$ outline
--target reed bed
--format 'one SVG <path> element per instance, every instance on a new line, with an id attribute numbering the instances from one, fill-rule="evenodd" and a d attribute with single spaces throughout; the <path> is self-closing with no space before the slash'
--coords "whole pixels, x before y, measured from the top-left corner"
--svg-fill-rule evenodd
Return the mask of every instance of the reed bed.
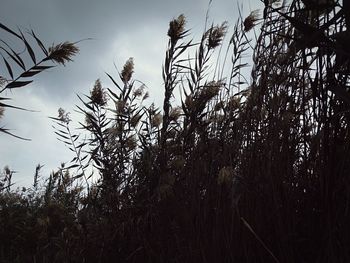
<path id="1" fill-rule="evenodd" d="M 261 18 L 255 10 L 246 18 L 239 19 L 232 29 L 227 23 L 207 26 L 200 40 L 191 40 L 185 16 L 181 15 L 170 22 L 168 32 L 169 40 L 163 65 L 164 101 L 162 109 L 146 103 L 149 96 L 146 85 L 133 79 L 134 59 L 129 59 L 116 77 L 108 75 L 115 89 L 105 89 L 98 79 L 89 94 L 80 98 L 78 109 L 85 118 L 80 124 L 87 137 L 71 129 L 69 115 L 61 108 L 58 117 L 52 117 L 58 138 L 70 147 L 76 157 L 47 179 L 40 179 L 40 164 L 36 169 L 33 188 L 11 191 L 11 169 L 5 169 L 0 187 L 0 257 L 3 262 L 349 262 L 350 228 L 349 202 L 350 146 L 349 129 L 350 105 L 349 82 L 350 51 L 348 46 L 349 36 L 349 9 L 346 2 L 328 1 L 321 5 L 315 5 L 313 1 L 293 1 L 289 2 L 267 1 Z M 248 62 L 251 66 L 251 81 L 244 73 Z M 174 97 L 175 89 L 180 89 L 182 95 L 178 102 Z"/>

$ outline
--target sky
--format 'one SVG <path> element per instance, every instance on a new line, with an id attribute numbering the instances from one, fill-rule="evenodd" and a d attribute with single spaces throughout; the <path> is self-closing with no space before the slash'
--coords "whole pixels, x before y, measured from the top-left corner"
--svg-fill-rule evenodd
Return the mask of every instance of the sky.
<path id="1" fill-rule="evenodd" d="M 117 78 L 118 74 L 113 64 L 121 69 L 128 58 L 133 56 L 135 64 L 134 78 L 146 83 L 152 101 L 161 108 L 163 91 L 161 71 L 168 38 L 167 33 L 169 21 L 181 14 L 187 17 L 187 28 L 191 30 L 192 36 L 198 39 L 203 31 L 209 0 L 149 0 L 139 1 L 105 0 L 101 1 L 81 0 L 1 0 L 0 22 L 13 29 L 18 27 L 22 30 L 33 29 L 46 46 L 66 41 L 73 42 L 90 38 L 78 44 L 80 51 L 67 66 L 59 66 L 37 75 L 29 86 L 1 95 L 13 98 L 11 103 L 38 112 L 28 112 L 6 109 L 4 117 L 0 121 L 0 127 L 4 126 L 17 135 L 31 139 L 31 141 L 24 141 L 0 133 L 0 170 L 6 165 L 16 172 L 13 179 L 17 186 L 31 185 L 36 164 L 44 165 L 42 175 L 47 176 L 63 162 L 68 162 L 73 156 L 69 149 L 56 139 L 49 116 L 57 116 L 57 110 L 61 107 L 70 112 L 74 123 L 82 120 L 74 111 L 79 103 L 77 95 L 88 94 L 96 79 L 100 78 L 104 87 L 114 88 L 111 82 L 106 76 L 105 71 Z M 239 16 L 238 7 L 243 5 L 243 14 L 247 15 L 253 10 L 264 7 L 259 0 L 240 1 L 234 0 L 212 0 L 209 11 L 209 23 L 219 24 L 226 20 L 232 28 Z M 0 31 L 0 40 L 8 36 Z M 0 64 L 0 75 L 4 70 L 4 65 Z"/>

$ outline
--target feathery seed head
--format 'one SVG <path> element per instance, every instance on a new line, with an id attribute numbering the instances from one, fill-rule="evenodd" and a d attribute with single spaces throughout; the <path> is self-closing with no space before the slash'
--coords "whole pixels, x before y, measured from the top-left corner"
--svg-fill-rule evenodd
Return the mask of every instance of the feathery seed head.
<path id="1" fill-rule="evenodd" d="M 134 135 L 131 135 L 131 136 L 127 138 L 125 143 L 127 148 L 129 148 L 129 150 L 134 150 L 137 146 L 137 141 Z"/>
<path id="2" fill-rule="evenodd" d="M 181 107 L 174 107 L 176 108 L 172 108 L 169 115 L 170 120 L 175 121 L 177 121 L 180 116 L 182 112 Z"/>
<path id="3" fill-rule="evenodd" d="M 207 83 L 204 87 L 200 94 L 200 99 L 206 101 L 208 101 L 217 95 L 219 95 L 218 94 L 220 90 L 223 85 L 224 84 L 220 81 L 212 81 L 208 83 Z"/>
<path id="4" fill-rule="evenodd" d="M 229 101 L 227 105 L 227 106 L 230 110 L 234 110 L 239 108 L 240 106 L 240 98 L 236 96 L 232 96 L 229 100 Z"/>
<path id="5" fill-rule="evenodd" d="M 145 86 L 143 83 L 141 86 L 133 91 L 133 96 L 137 98 L 141 97 L 142 96 L 144 92 Z"/>
<path id="6" fill-rule="evenodd" d="M 91 92 L 90 93 L 91 101 L 96 104 L 100 106 L 104 106 L 107 102 L 107 99 L 106 94 L 103 88 L 102 87 L 101 83 L 99 79 L 97 79 Z"/>
<path id="7" fill-rule="evenodd" d="M 185 32 L 185 28 L 186 20 L 184 15 L 182 14 L 178 16 L 178 18 L 172 20 L 169 24 L 168 35 L 173 43 L 184 37 Z"/>
<path id="8" fill-rule="evenodd" d="M 213 26 L 208 30 L 206 34 L 208 38 L 207 47 L 208 45 L 209 49 L 213 49 L 220 45 L 227 31 L 227 23 L 226 21 L 221 24 L 222 25 Z"/>
<path id="9" fill-rule="evenodd" d="M 154 127 L 159 127 L 162 122 L 162 114 L 158 113 L 157 113 L 154 115 L 153 116 L 151 120 L 151 126 Z"/>
<path id="10" fill-rule="evenodd" d="M 109 141 L 114 141 L 114 139 L 122 133 L 122 127 L 118 125 L 106 129 L 109 139 L 111 140 Z M 116 146 L 116 143 L 114 144 L 110 143 L 112 144 L 109 145 L 113 147 Z"/>
<path id="11" fill-rule="evenodd" d="M 126 109 L 126 102 L 122 100 L 118 100 L 115 104 L 116 104 L 116 109 L 117 113 L 125 113 Z"/>
<path id="12" fill-rule="evenodd" d="M 243 23 L 244 27 L 244 31 L 247 32 L 251 30 L 256 24 L 256 22 L 259 18 L 259 10 L 253 10 L 248 17 L 247 16 Z"/>
<path id="13" fill-rule="evenodd" d="M 121 80 L 125 83 L 129 82 L 131 78 L 133 73 L 134 73 L 134 62 L 132 57 L 130 58 L 129 58 L 125 64 L 121 73 Z"/>
<path id="14" fill-rule="evenodd" d="M 230 183 L 233 177 L 234 171 L 232 167 L 233 166 L 225 166 L 227 167 L 223 167 L 219 172 L 218 179 L 218 184 L 225 184 Z"/>
<path id="15" fill-rule="evenodd" d="M 149 92 L 147 91 L 144 95 L 142 99 L 142 100 L 146 100 L 149 96 Z"/>
<path id="16" fill-rule="evenodd" d="M 252 89 L 252 88 L 250 85 L 249 87 L 242 91 L 240 93 L 242 97 L 246 97 L 246 98 L 250 96 Z"/>
<path id="17" fill-rule="evenodd" d="M 58 119 L 62 122 L 67 124 L 72 120 L 69 117 L 69 113 L 66 113 L 64 109 L 63 108 L 59 108 L 58 111 Z"/>
<path id="18" fill-rule="evenodd" d="M 76 44 L 68 42 L 64 42 L 57 45 L 52 45 L 49 49 L 49 55 L 47 59 L 49 59 L 55 61 L 55 62 L 60 64 L 65 65 L 66 62 L 71 61 L 72 61 L 72 57 L 77 53 L 79 52 L 79 48 L 74 45 Z"/>

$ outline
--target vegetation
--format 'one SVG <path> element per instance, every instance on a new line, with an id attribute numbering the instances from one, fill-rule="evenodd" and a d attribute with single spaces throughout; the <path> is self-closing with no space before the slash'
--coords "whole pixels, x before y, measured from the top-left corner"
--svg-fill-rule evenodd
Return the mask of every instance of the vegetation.
<path id="1" fill-rule="evenodd" d="M 326 1 L 321 5 L 311 1 L 294 0 L 288 6 L 274 1 L 267 1 L 261 21 L 253 11 L 246 19 L 239 19 L 231 33 L 226 23 L 208 26 L 199 42 L 189 39 L 185 17 L 181 15 L 169 23 L 169 40 L 163 67 L 164 101 L 162 110 L 144 103 L 148 96 L 145 85 L 133 79 L 134 64 L 132 58 L 128 60 L 119 74 L 119 80 L 108 74 L 116 89 L 104 89 L 98 79 L 89 95 L 80 98 L 81 104 L 78 108 L 85 118 L 80 127 L 88 136 L 84 138 L 70 129 L 70 117 L 62 108 L 54 119 L 57 136 L 76 154 L 75 158 L 44 181 L 40 179 L 40 165 L 36 171 L 31 189 L 11 190 L 11 169 L 5 169 L 0 187 L 0 259 L 6 262 L 349 262 L 350 226 L 349 202 L 350 198 L 350 135 L 349 124 L 350 112 L 349 75 L 350 69 L 349 28 L 350 18 L 348 2 Z M 245 79 L 246 55 L 252 54 L 251 82 Z M 255 40 L 251 41 L 253 28 L 258 22 L 261 28 Z M 181 104 L 173 99 L 175 89 L 182 91 Z M 230 41 L 224 42 L 227 34 Z"/>
<path id="2" fill-rule="evenodd" d="M 34 81 L 29 79 L 43 71 L 54 67 L 53 63 L 65 65 L 65 63 L 72 60 L 71 57 L 75 55 L 79 50 L 74 43 L 66 42 L 62 43 L 46 48 L 41 41 L 32 30 L 27 33 L 37 45 L 32 44 L 20 29 L 18 33 L 0 23 L 0 29 L 14 38 L 18 44 L 22 44 L 25 49 L 23 52 L 17 52 L 5 41 L 1 39 L 0 42 L 0 54 L 2 58 L 4 67 L 6 67 L 8 77 L 3 76 L 7 73 L 3 72 L 0 76 L 0 118 L 3 116 L 5 108 L 12 108 L 22 110 L 26 110 L 26 109 L 3 102 L 11 99 L 7 97 L 2 97 L 4 92 L 24 87 Z M 10 132 L 10 130 L 4 127 L 0 127 L 0 133 L 4 133 L 22 139 L 23 138 Z M 27 66 L 25 62 L 27 57 L 30 58 L 31 64 Z M 40 54 L 35 53 L 36 49 L 41 50 Z"/>

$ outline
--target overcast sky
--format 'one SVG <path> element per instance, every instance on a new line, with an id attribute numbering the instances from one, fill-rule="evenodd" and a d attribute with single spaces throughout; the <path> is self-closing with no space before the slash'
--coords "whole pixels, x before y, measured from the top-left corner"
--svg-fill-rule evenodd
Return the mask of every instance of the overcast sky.
<path id="1" fill-rule="evenodd" d="M 79 42 L 80 53 L 74 58 L 74 62 L 69 63 L 64 67 L 60 66 L 38 75 L 32 84 L 21 89 L 3 95 L 13 98 L 12 104 L 39 111 L 35 113 L 31 113 L 7 109 L 0 125 L 4 125 L 18 135 L 31 139 L 30 143 L 0 133 L 0 169 L 7 165 L 17 172 L 14 177 L 14 181 L 19 185 L 27 185 L 31 183 L 35 168 L 38 163 L 45 165 L 42 174 L 46 176 L 63 162 L 69 161 L 72 155 L 64 145 L 56 140 L 49 116 L 56 116 L 59 107 L 64 107 L 68 112 L 73 112 L 78 101 L 76 94 L 87 94 L 97 78 L 101 79 L 103 86 L 112 87 L 104 72 L 117 76 L 113 63 L 122 68 L 124 63 L 129 57 L 133 57 L 135 62 L 135 78 L 141 80 L 148 85 L 151 99 L 160 107 L 163 93 L 161 74 L 161 69 L 167 42 L 167 32 L 169 21 L 182 13 L 187 17 L 187 28 L 191 29 L 194 37 L 198 39 L 204 28 L 204 22 L 209 0 L 148 0 L 138 1 L 106 0 L 100 1 L 81 0 L 1 0 L 0 22 L 15 30 L 17 26 L 23 29 L 33 29 L 46 45 L 67 41 L 76 41 L 88 38 L 93 40 Z M 227 20 L 232 27 L 238 16 L 238 4 L 236 0 L 213 0 L 210 9 L 210 22 L 220 23 Z M 245 15 L 251 11 L 262 7 L 260 0 L 243 1 Z M 0 38 L 6 37 L 1 31 Z M 3 64 L 0 73 L 4 71 Z"/>

